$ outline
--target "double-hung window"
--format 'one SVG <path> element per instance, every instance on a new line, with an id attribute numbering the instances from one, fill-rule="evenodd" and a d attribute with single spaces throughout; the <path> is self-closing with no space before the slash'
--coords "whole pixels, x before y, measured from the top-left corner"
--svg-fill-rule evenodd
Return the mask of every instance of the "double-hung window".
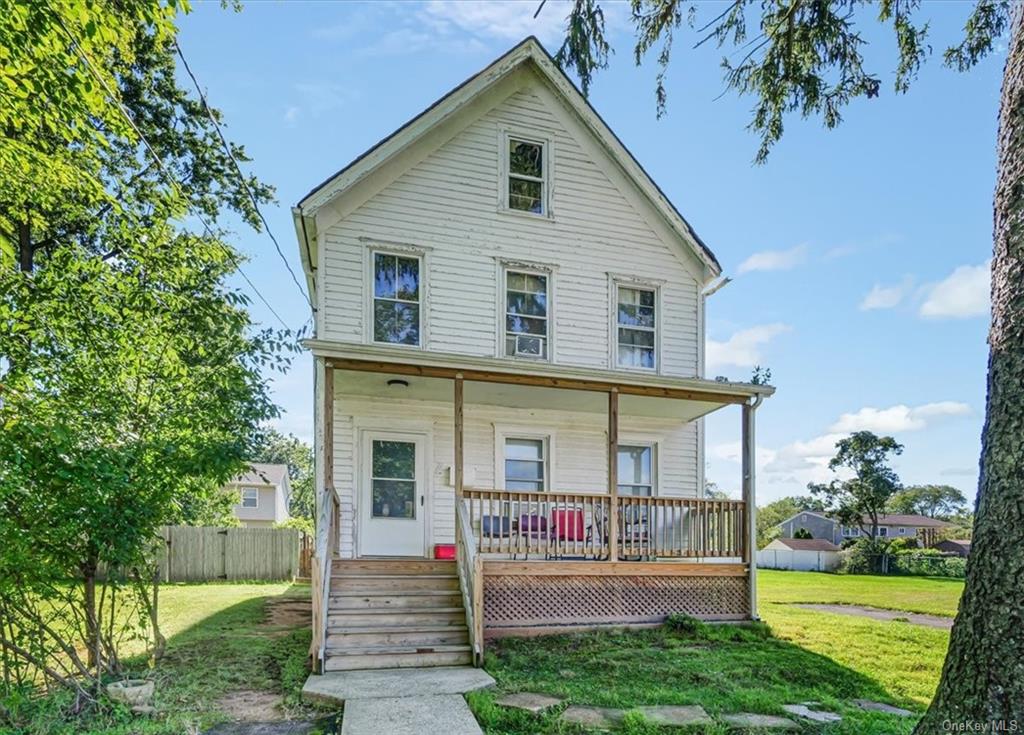
<path id="1" fill-rule="evenodd" d="M 541 215 L 547 214 L 547 156 L 543 142 L 508 136 L 507 141 L 507 205 L 509 209 Z"/>
<path id="2" fill-rule="evenodd" d="M 527 491 L 544 492 L 547 483 L 546 442 L 542 438 L 526 438 L 506 437 L 504 441 L 504 461 L 505 489 L 516 491 Z"/>
<path id="3" fill-rule="evenodd" d="M 617 297 L 616 334 L 617 346 L 617 366 L 629 368 L 655 369 L 657 365 L 656 344 L 657 317 L 656 312 L 657 295 L 654 289 L 632 286 L 618 285 L 616 289 Z"/>
<path id="4" fill-rule="evenodd" d="M 654 495 L 654 464 L 653 460 L 654 448 L 650 445 L 618 445 L 618 468 L 617 472 L 618 488 L 618 494 L 626 496 L 650 497 Z"/>
<path id="5" fill-rule="evenodd" d="M 547 274 L 508 270 L 505 273 L 505 352 L 507 356 L 547 359 L 549 351 L 549 278 Z"/>
<path id="6" fill-rule="evenodd" d="M 241 507 L 246 508 L 258 508 L 259 492 L 257 488 L 243 488 L 241 491 Z"/>
<path id="7" fill-rule="evenodd" d="M 421 258 L 414 255 L 402 255 L 380 252 L 373 252 L 373 342 L 419 346 L 421 337 L 422 318 L 421 309 Z"/>

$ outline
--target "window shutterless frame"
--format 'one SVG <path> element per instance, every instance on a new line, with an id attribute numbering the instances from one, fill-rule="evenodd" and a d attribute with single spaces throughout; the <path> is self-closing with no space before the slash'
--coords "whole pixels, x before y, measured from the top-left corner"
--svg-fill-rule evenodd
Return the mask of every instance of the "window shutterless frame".
<path id="1" fill-rule="evenodd" d="M 499 311 L 501 315 L 500 332 L 501 336 L 499 354 L 503 356 L 536 360 L 551 360 L 551 277 L 549 272 L 505 266 L 502 270 Z"/>
<path id="2" fill-rule="evenodd" d="M 422 252 L 410 249 L 369 248 L 366 274 L 366 322 L 367 339 L 368 343 L 411 348 L 421 348 L 425 345 L 426 316 L 426 258 Z"/>
<path id="3" fill-rule="evenodd" d="M 610 278 L 609 297 L 610 304 L 609 359 L 611 369 L 632 370 L 657 373 L 661 371 L 661 326 L 663 314 L 660 284 L 644 280 L 614 276 Z"/>
<path id="4" fill-rule="evenodd" d="M 259 507 L 259 490 L 256 488 L 243 488 L 241 491 L 240 505 L 244 508 L 255 509 Z"/>
<path id="5" fill-rule="evenodd" d="M 549 139 L 529 132 L 502 128 L 499 132 L 500 157 L 498 189 L 499 195 L 499 211 L 542 219 L 551 219 L 552 162 L 554 158 L 552 154 L 552 144 Z"/>

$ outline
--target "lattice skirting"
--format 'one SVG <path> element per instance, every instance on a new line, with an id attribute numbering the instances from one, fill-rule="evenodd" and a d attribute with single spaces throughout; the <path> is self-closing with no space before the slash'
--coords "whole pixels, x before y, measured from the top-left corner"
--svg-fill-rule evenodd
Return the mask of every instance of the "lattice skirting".
<path id="1" fill-rule="evenodd" d="M 575 625 L 659 622 L 672 613 L 685 613 L 704 620 L 743 619 L 749 617 L 749 593 L 746 576 L 550 576 L 484 576 L 484 621 L 487 628 L 513 628 L 529 626 Z"/>

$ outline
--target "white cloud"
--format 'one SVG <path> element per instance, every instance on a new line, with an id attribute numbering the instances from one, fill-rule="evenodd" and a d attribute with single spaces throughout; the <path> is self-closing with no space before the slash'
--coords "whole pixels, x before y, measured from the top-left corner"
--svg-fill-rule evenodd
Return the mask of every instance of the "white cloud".
<path id="1" fill-rule="evenodd" d="M 913 279 L 908 276 L 902 283 L 891 286 L 874 285 L 870 292 L 866 294 L 859 306 L 860 310 L 864 311 L 894 308 L 900 304 L 913 285 Z"/>
<path id="2" fill-rule="evenodd" d="M 300 116 L 301 110 L 298 106 L 288 106 L 283 117 L 284 122 L 290 126 L 295 124 Z"/>
<path id="3" fill-rule="evenodd" d="M 990 269 L 991 261 L 975 266 L 960 266 L 943 280 L 926 288 L 926 297 L 920 308 L 920 315 L 929 318 L 965 318 L 986 315 L 989 309 L 990 283 Z"/>
<path id="4" fill-rule="evenodd" d="M 430 0 L 419 15 L 434 32 L 448 33 L 455 29 L 472 34 L 511 41 L 518 41 L 529 35 L 534 35 L 546 42 L 558 41 L 563 36 L 565 19 L 568 12 L 568 4 L 564 2 L 548 2 L 537 18 L 533 17 L 537 9 L 536 3 L 519 0 L 493 0 L 486 2 L 460 0 L 456 1 Z"/>
<path id="5" fill-rule="evenodd" d="M 753 327 L 736 332 L 727 341 L 718 341 L 708 338 L 706 344 L 706 362 L 709 367 L 727 366 L 752 367 L 763 362 L 759 348 L 779 335 L 792 329 L 787 324 L 773 323 Z"/>
<path id="6" fill-rule="evenodd" d="M 733 441 L 714 445 L 711 449 L 711 454 L 716 458 L 735 463 L 741 463 L 742 445 L 740 441 Z M 755 447 L 755 461 L 757 468 L 763 467 L 775 459 L 776 453 L 774 450 L 760 446 Z"/>
<path id="7" fill-rule="evenodd" d="M 854 413 L 845 413 L 830 427 L 830 431 L 846 434 L 858 431 L 868 431 L 887 434 L 906 431 L 913 431 L 925 428 L 930 421 L 947 417 L 967 415 L 972 411 L 966 403 L 950 401 L 943 401 L 911 407 L 901 404 L 882 409 L 871 407 L 865 407 Z"/>
<path id="8" fill-rule="evenodd" d="M 739 274 L 756 271 L 766 271 L 789 270 L 805 262 L 807 255 L 807 246 L 802 244 L 786 250 L 773 250 L 758 252 L 753 254 L 747 258 L 739 265 L 737 270 Z"/>

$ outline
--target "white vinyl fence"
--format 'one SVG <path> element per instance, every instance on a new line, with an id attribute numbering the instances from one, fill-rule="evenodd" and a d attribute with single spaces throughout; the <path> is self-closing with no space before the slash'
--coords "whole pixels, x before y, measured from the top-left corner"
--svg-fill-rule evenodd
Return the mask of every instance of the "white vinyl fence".
<path id="1" fill-rule="evenodd" d="M 839 552 L 830 551 L 791 550 L 764 549 L 757 552 L 757 564 L 758 568 L 804 571 L 831 571 L 838 567 L 840 562 Z"/>

